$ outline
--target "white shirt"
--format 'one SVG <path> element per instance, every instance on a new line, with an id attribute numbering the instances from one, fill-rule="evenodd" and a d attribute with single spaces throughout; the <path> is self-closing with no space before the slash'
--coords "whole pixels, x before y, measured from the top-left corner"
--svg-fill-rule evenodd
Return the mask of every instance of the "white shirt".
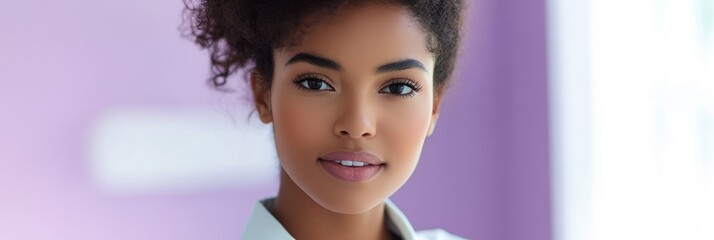
<path id="1" fill-rule="evenodd" d="M 269 198 L 257 202 L 249 219 L 246 225 L 241 239 L 246 240 L 261 240 L 265 239 L 278 240 L 294 240 L 294 237 L 289 234 L 275 217 L 268 211 L 268 207 L 272 207 L 275 198 Z M 401 211 L 387 198 L 385 205 L 387 216 L 387 224 L 389 231 L 405 240 L 463 240 L 463 238 L 453 235 L 441 229 L 424 230 L 415 232 L 409 221 Z"/>

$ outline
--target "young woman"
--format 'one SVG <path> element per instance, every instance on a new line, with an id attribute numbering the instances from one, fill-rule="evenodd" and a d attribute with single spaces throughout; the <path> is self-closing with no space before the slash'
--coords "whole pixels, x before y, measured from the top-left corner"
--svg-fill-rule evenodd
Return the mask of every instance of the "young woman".
<path id="1" fill-rule="evenodd" d="M 405 217 L 388 198 L 406 182 L 416 168 L 425 139 L 433 132 L 439 115 L 440 103 L 453 69 L 460 36 L 462 5 L 461 0 L 365 1 L 333 0 L 311 1 L 202 0 L 186 3 L 191 22 L 191 29 L 196 43 L 210 52 L 213 72 L 211 80 L 217 86 L 224 85 L 229 76 L 240 69 L 247 69 L 255 107 L 261 121 L 273 124 L 274 138 L 281 169 L 279 190 L 276 197 L 259 201 L 240 239 L 461 239 L 442 230 L 415 232 Z"/>

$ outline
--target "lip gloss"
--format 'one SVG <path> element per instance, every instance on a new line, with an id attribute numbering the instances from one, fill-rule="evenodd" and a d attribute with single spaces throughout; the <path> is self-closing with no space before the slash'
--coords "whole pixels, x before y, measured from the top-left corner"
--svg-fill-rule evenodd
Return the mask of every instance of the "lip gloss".
<path id="1" fill-rule="evenodd" d="M 355 152 L 340 151 L 327 154 L 318 159 L 323 168 L 331 175 L 339 179 L 350 182 L 362 182 L 368 180 L 381 172 L 385 165 L 385 163 L 377 156 L 364 152 Z"/>

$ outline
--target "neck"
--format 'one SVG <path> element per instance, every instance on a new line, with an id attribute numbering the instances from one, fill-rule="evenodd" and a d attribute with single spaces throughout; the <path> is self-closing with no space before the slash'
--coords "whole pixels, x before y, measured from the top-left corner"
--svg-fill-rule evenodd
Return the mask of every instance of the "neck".
<path id="1" fill-rule="evenodd" d="M 385 223 L 385 204 L 383 203 L 363 213 L 357 214 L 347 214 L 337 213 L 324 208 L 313 200 L 297 186 L 283 170 L 281 170 L 280 183 L 279 191 L 272 210 L 273 214 L 288 232 L 296 239 L 390 239 L 390 235 Z"/>

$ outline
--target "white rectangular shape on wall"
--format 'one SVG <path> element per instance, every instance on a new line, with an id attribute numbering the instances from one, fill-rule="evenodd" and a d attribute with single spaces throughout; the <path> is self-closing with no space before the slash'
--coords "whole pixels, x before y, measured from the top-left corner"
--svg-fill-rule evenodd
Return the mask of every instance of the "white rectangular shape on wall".
<path id="1" fill-rule="evenodd" d="M 112 109 L 99 116 L 93 130 L 89 148 L 93 176 L 99 186 L 107 192 L 120 194 L 144 192 L 209 189 L 227 187 L 244 187 L 269 182 L 278 178 L 278 162 L 274 146 L 271 125 L 262 124 L 253 117 L 248 121 L 248 112 L 239 112 L 232 115 L 211 109 L 195 108 L 129 108 Z"/>

